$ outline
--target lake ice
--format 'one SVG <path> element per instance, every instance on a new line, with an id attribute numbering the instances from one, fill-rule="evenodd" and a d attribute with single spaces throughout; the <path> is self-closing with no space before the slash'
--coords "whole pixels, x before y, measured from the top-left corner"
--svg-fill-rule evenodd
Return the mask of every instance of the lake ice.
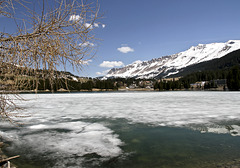
<path id="1" fill-rule="evenodd" d="M 152 127 L 181 127 L 196 130 L 202 133 L 207 133 L 228 134 L 234 136 L 240 135 L 240 126 L 238 125 L 240 116 L 240 92 L 184 92 L 115 92 L 93 93 L 75 93 L 53 94 L 23 94 L 22 96 L 26 101 L 17 102 L 20 106 L 25 108 L 24 112 L 31 114 L 31 117 L 18 119 L 25 124 L 20 128 L 16 128 L 6 123 L 1 123 L 1 134 L 5 140 L 13 144 L 6 150 L 10 151 L 18 150 L 27 158 L 43 156 L 45 160 L 58 160 L 59 156 L 66 159 L 52 163 L 52 167 L 80 167 L 84 165 L 89 154 L 95 157 L 89 157 L 90 165 L 98 164 L 102 161 L 122 155 L 127 155 L 123 148 L 128 143 L 121 139 L 115 130 L 112 129 L 111 122 L 106 122 L 109 120 L 117 122 L 123 118 L 129 125 L 142 124 Z"/>

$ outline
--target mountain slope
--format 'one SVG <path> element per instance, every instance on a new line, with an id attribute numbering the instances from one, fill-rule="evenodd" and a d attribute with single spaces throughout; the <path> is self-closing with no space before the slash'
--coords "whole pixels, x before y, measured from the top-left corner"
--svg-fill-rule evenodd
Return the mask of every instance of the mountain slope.
<path id="1" fill-rule="evenodd" d="M 203 62 L 197 64 L 191 65 L 185 68 L 179 70 L 179 73 L 178 73 L 174 75 L 169 76 L 171 77 L 178 77 L 187 75 L 191 73 L 203 71 L 212 71 L 216 70 L 229 69 L 234 66 L 236 65 L 240 65 L 240 49 L 235 51 L 234 51 L 220 58 L 217 58 L 209 61 Z"/>
<path id="2" fill-rule="evenodd" d="M 162 57 L 143 62 L 137 61 L 122 68 L 114 68 L 110 70 L 106 76 L 107 78 L 116 77 L 121 77 L 126 78 L 130 77 L 139 78 L 148 78 L 165 77 L 169 76 L 173 74 L 177 74 L 180 70 L 188 66 L 199 63 L 222 57 L 233 51 L 240 49 L 240 40 L 230 40 L 229 42 L 223 43 L 200 44 L 197 46 L 193 46 L 187 50 L 173 55 L 167 56 Z"/>

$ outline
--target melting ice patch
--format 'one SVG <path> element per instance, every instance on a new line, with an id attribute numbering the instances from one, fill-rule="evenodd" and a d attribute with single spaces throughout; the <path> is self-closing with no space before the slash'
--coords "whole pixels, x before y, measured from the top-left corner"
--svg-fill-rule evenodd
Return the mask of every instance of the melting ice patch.
<path id="1" fill-rule="evenodd" d="M 216 125 L 214 126 L 208 126 L 205 131 L 200 131 L 203 133 L 209 132 L 210 133 L 225 134 L 229 134 L 233 136 L 240 136 L 240 126 L 236 125 L 232 125 L 222 126 Z"/>
<path id="2" fill-rule="evenodd" d="M 53 125 L 35 125 L 28 127 L 33 130 L 28 131 L 29 135 L 25 136 L 26 141 L 31 141 L 35 143 L 35 144 L 44 145 L 48 150 L 51 146 L 51 150 L 52 149 L 63 152 L 74 154 L 78 156 L 82 156 L 91 153 L 95 153 L 101 156 L 106 157 L 114 157 L 120 154 L 122 150 L 118 146 L 123 143 L 118 139 L 118 136 L 113 134 L 113 131 L 106 127 L 100 124 L 95 123 L 75 122 L 69 122 L 67 123 L 61 123 Z M 36 134 L 37 136 L 35 140 Z"/>
<path id="3" fill-rule="evenodd" d="M 220 122 L 219 124 L 214 124 L 198 125 L 191 125 L 190 128 L 194 130 L 199 131 L 202 133 L 207 133 L 224 134 L 230 134 L 232 136 L 240 136 L 240 126 L 238 125 L 225 125 Z"/>
<path id="4" fill-rule="evenodd" d="M 83 122 L 77 121 L 79 122 L 72 122 L 49 124 L 41 124 L 29 126 L 17 133 L 19 137 L 18 141 L 14 141 L 15 145 L 12 150 L 16 150 L 17 148 L 21 148 L 20 150 L 25 150 L 24 153 L 31 153 L 27 156 L 31 159 L 39 155 L 47 157 L 51 160 L 59 160 L 52 166 L 61 167 L 65 167 L 71 162 L 75 164 L 74 168 L 82 165 L 81 164 L 84 160 L 84 156 L 90 154 L 94 154 L 99 156 L 103 159 L 104 158 L 110 158 L 118 156 L 122 153 L 120 146 L 123 144 L 116 134 L 114 134 L 112 130 L 100 124 L 96 123 L 89 123 Z M 65 158 L 62 160 L 58 159 L 60 158 Z"/>

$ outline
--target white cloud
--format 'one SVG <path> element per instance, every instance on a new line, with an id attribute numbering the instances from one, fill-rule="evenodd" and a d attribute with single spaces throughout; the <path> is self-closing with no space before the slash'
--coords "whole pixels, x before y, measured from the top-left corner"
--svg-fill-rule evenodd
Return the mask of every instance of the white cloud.
<path id="1" fill-rule="evenodd" d="M 93 47 L 94 45 L 95 44 L 88 41 L 86 42 L 78 44 L 83 47 L 88 47 L 86 46 L 91 47 L 92 46 Z"/>
<path id="2" fill-rule="evenodd" d="M 127 46 L 122 46 L 124 47 L 117 48 L 117 50 L 123 53 L 134 52 L 134 49 Z"/>
<path id="3" fill-rule="evenodd" d="M 80 15 L 71 15 L 69 19 L 69 21 L 79 21 L 81 19 Z"/>
<path id="4" fill-rule="evenodd" d="M 88 28 L 92 29 L 94 27 L 92 25 L 88 23 L 84 23 L 84 25 L 87 29 Z"/>
<path id="5" fill-rule="evenodd" d="M 124 63 L 121 61 L 104 61 L 98 66 L 103 67 L 110 68 L 124 66 Z"/>
<path id="6" fill-rule="evenodd" d="M 91 23 L 84 23 L 83 26 L 84 24 L 85 28 L 93 29 L 94 27 L 99 28 L 101 25 L 103 29 L 104 28 L 107 26 L 105 24 L 97 23 L 89 24 Z M 80 23 L 83 23 L 83 18 L 79 15 L 72 14 L 74 15 L 70 15 L 69 21 L 71 21 L 75 22 L 80 21 Z M 1 18 L 1 14 L 0 16 Z"/>
<path id="7" fill-rule="evenodd" d="M 94 27 L 99 27 L 99 24 L 95 23 L 94 22 Z"/>
<path id="8" fill-rule="evenodd" d="M 89 65 L 90 62 L 92 62 L 92 60 L 83 60 L 79 61 L 80 64 L 85 65 Z"/>
<path id="9" fill-rule="evenodd" d="M 111 69 L 100 72 L 96 72 L 96 75 L 103 76 L 107 74 L 110 70 Z"/>

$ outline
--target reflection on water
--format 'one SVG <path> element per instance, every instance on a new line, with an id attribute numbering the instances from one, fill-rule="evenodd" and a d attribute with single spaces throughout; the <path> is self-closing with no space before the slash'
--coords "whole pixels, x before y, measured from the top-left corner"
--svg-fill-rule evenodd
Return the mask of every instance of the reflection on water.
<path id="1" fill-rule="evenodd" d="M 53 94 L 37 95 L 38 98 L 25 102 L 20 102 L 21 106 L 26 107 L 26 112 L 31 112 L 33 117 L 22 119 L 26 124 L 21 128 L 15 128 L 4 123 L 0 124 L 1 130 L 0 134 L 5 142 L 10 145 L 4 151 L 9 155 L 21 154 L 21 158 L 14 161 L 21 168 L 58 167 L 69 167 L 73 168 L 82 167 L 90 168 L 95 167 L 113 168 L 129 167 L 165 167 L 163 168 L 180 167 L 186 168 L 195 167 L 216 167 L 224 163 L 240 158 L 240 126 L 239 113 L 240 105 L 239 101 L 240 97 L 240 93 L 235 92 L 154 92 L 152 93 L 109 93 L 59 94 L 55 95 Z M 32 99 L 37 97 L 35 95 L 23 95 L 27 98 Z"/>
<path id="2" fill-rule="evenodd" d="M 12 144 L 5 150 L 10 154 L 21 154 L 21 159 L 15 160 L 15 163 L 23 168 L 54 167 L 87 167 L 91 168 L 96 167 L 110 168 L 114 167 L 119 168 L 125 167 L 128 168 L 165 167 L 170 168 L 175 167 L 190 168 L 194 167 L 198 168 L 209 167 L 216 167 L 221 164 L 227 162 L 240 158 L 240 137 L 234 137 L 229 134 L 201 133 L 202 132 L 186 128 L 169 127 L 155 126 L 151 126 L 143 124 L 129 124 L 127 120 L 121 119 L 112 120 L 106 119 L 86 119 L 81 122 L 94 123 L 99 122 L 112 130 L 124 144 L 119 144 L 122 152 L 115 156 L 102 156 L 97 153 L 89 151 L 81 155 L 80 154 L 84 145 L 75 143 L 73 147 L 66 139 L 67 144 L 62 146 L 68 150 L 68 145 L 77 150 L 75 154 L 67 154 L 58 150 L 49 149 L 49 148 L 60 147 L 62 139 L 58 139 L 59 134 L 53 142 L 58 145 L 52 144 L 43 144 L 48 140 L 43 140 L 39 135 L 44 136 L 45 133 L 49 135 L 49 131 L 53 134 L 58 134 L 60 131 L 62 135 L 69 131 L 62 130 L 42 130 L 42 133 L 38 132 L 31 137 L 36 140 L 37 145 L 41 145 L 37 147 L 32 144 Z M 90 144 L 98 146 L 103 140 L 107 143 L 100 147 L 104 151 L 105 146 L 114 151 L 115 146 L 109 146 L 108 140 L 104 139 L 95 142 L 89 139 Z M 85 143 L 81 137 L 79 137 L 79 143 Z M 89 147 L 83 150 L 90 150 Z"/>
<path id="3" fill-rule="evenodd" d="M 170 167 L 168 168 L 177 167 L 189 168 L 196 167 L 216 167 L 221 164 L 235 159 L 240 157 L 240 137 L 233 137 L 228 134 L 219 134 L 207 133 L 203 134 L 198 131 L 195 131 L 187 128 L 165 127 L 148 126 L 141 124 L 130 125 L 124 124 L 121 127 L 119 123 L 123 123 L 122 121 L 114 121 L 111 127 L 120 137 L 126 144 L 122 147 L 123 151 L 130 154 L 129 157 L 122 160 L 118 160 L 110 165 L 109 167 L 143 167 Z"/>

